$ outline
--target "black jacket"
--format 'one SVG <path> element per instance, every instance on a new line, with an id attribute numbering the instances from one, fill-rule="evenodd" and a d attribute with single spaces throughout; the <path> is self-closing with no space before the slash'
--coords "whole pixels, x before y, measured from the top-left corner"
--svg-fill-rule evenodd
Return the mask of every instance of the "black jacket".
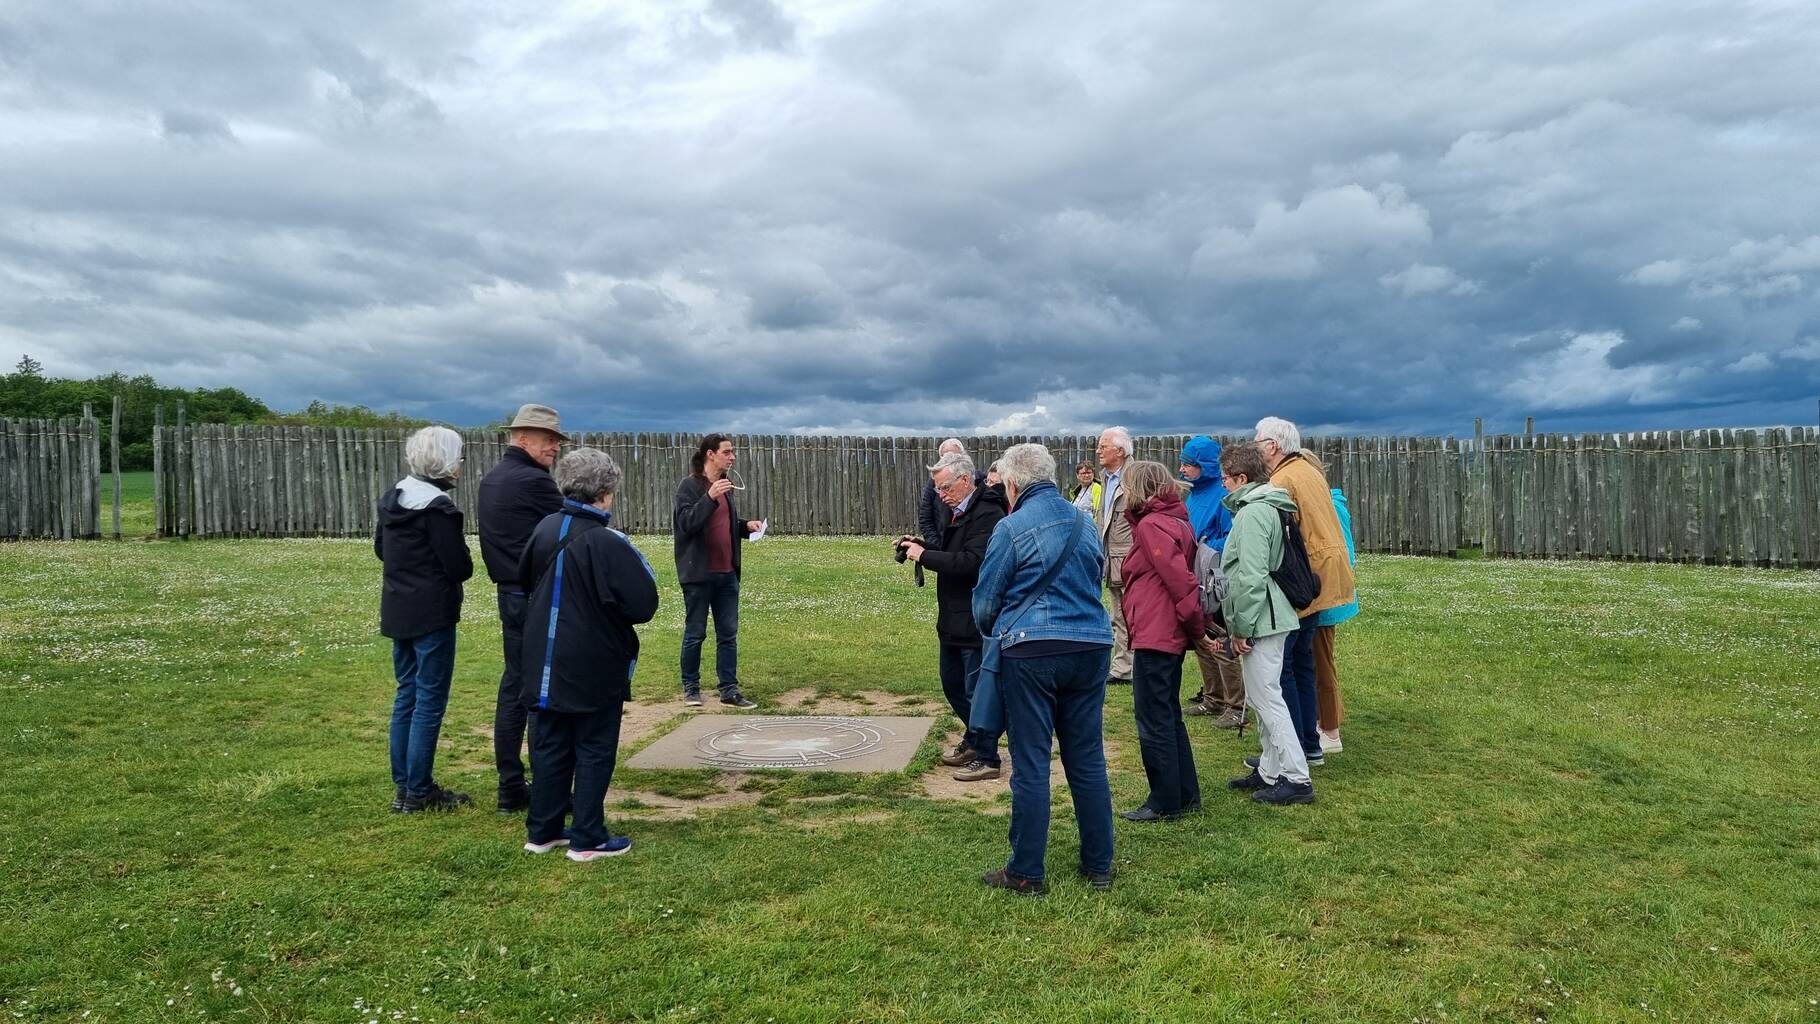
<path id="1" fill-rule="evenodd" d="M 609 528 L 610 516 L 590 506 L 565 499 L 561 511 L 547 517 L 534 529 L 513 579 L 528 595 L 521 662 L 522 702 L 527 708 L 560 713 L 590 713 L 608 709 L 611 704 L 631 698 L 631 679 L 639 651 L 639 638 L 633 627 L 651 620 L 658 609 L 658 593 L 652 568 L 622 532 Z M 560 594 L 554 563 L 560 553 Z"/>
<path id="2" fill-rule="evenodd" d="M 679 585 L 707 581 L 709 552 L 704 533 L 715 511 L 716 502 L 707 495 L 708 483 L 704 477 L 691 475 L 679 482 L 673 505 L 674 554 Z M 729 516 L 733 573 L 737 577 L 741 571 L 741 541 L 751 533 L 735 506 L 734 491 L 725 494 Z"/>
<path id="3" fill-rule="evenodd" d="M 496 465 L 484 475 L 479 485 L 477 511 L 481 552 L 490 579 L 502 588 L 516 588 L 518 563 L 532 531 L 545 517 L 561 508 L 563 499 L 549 472 L 520 448 L 510 445 Z"/>
<path id="4" fill-rule="evenodd" d="M 938 548 L 927 548 L 922 558 L 923 567 L 937 574 L 937 633 L 943 642 L 965 646 L 979 646 L 982 640 L 972 612 L 972 594 L 987 547 L 994 529 L 1008 512 L 1007 499 L 1000 488 L 977 488 L 966 511 L 949 526 L 952 510 L 942 505 L 942 531 Z"/>
<path id="5" fill-rule="evenodd" d="M 473 575 L 473 564 L 463 533 L 463 516 L 446 492 L 453 487 L 453 481 L 427 481 L 414 476 L 405 478 L 378 499 L 374 551 L 383 564 L 383 580 L 380 607 L 380 632 L 389 638 L 408 639 L 453 626 L 459 621 L 464 582 Z"/>

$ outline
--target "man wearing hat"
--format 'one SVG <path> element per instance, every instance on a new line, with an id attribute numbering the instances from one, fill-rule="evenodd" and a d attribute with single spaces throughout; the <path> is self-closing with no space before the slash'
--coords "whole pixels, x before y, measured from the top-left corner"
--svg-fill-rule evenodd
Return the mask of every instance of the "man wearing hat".
<path id="1" fill-rule="evenodd" d="M 528 715 L 521 701 L 520 660 L 527 599 L 517 575 L 519 560 L 535 527 L 548 515 L 560 510 L 564 502 L 550 471 L 565 437 L 561 432 L 558 413 L 545 405 L 528 404 L 521 406 L 508 428 L 511 442 L 498 464 L 481 479 L 478 496 L 479 536 L 484 563 L 496 587 L 504 650 L 504 666 L 497 695 L 494 725 L 495 760 L 499 777 L 498 808 L 502 813 L 523 810 L 530 802 L 522 754 Z"/>

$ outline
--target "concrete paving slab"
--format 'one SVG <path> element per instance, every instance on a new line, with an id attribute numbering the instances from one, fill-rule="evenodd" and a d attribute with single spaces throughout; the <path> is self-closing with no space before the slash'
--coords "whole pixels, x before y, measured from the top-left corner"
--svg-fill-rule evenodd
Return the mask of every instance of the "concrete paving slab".
<path id="1" fill-rule="evenodd" d="M 881 772 L 904 770 L 936 719 L 924 717 L 764 716 L 713 715 L 694 718 L 651 744 L 625 764 L 632 768 L 784 769 L 804 771 Z"/>

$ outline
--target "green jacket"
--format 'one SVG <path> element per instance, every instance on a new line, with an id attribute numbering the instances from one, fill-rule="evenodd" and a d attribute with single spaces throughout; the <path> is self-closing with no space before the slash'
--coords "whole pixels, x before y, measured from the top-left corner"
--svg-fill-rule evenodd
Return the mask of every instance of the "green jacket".
<path id="1" fill-rule="evenodd" d="M 1232 527 L 1222 552 L 1221 565 L 1229 587 L 1223 609 L 1228 628 L 1232 635 L 1249 639 L 1292 632 L 1300 625 L 1296 610 L 1269 574 L 1280 565 L 1284 555 L 1284 535 L 1278 509 L 1296 513 L 1297 506 L 1286 490 L 1263 482 L 1252 482 L 1225 497 L 1222 502 L 1233 512 Z"/>

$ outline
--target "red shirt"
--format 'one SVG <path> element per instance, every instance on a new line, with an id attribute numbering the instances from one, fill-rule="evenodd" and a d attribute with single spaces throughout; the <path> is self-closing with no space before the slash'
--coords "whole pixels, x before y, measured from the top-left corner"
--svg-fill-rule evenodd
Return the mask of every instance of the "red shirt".
<path id="1" fill-rule="evenodd" d="M 728 501 L 723 495 L 715 499 L 716 507 L 705 530 L 705 537 L 708 553 L 707 571 L 714 573 L 730 573 L 734 572 L 733 559 L 733 540 Z"/>

